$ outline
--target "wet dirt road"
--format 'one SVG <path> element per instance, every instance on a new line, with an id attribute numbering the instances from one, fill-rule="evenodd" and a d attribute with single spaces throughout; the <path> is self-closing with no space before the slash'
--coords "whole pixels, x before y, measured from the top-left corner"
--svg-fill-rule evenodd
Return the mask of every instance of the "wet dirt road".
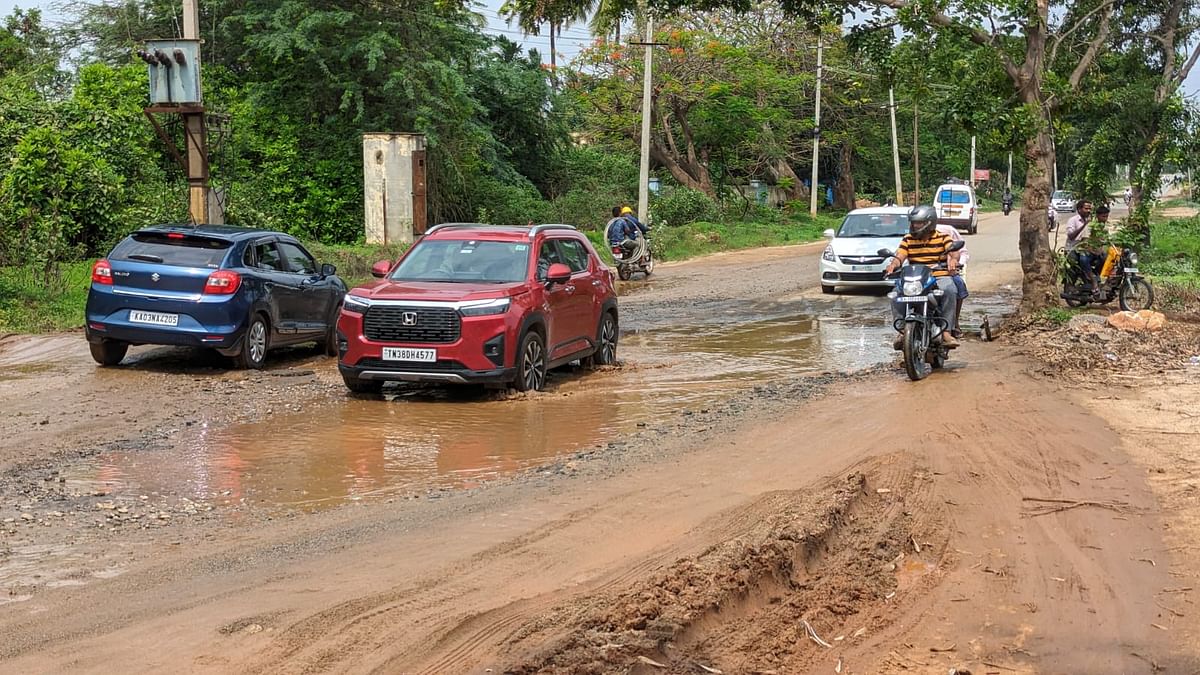
<path id="1" fill-rule="evenodd" d="M 19 671 L 103 670 L 116 661 L 126 670 L 475 672 L 490 668 L 607 672 L 654 668 L 638 655 L 684 673 L 717 663 L 726 672 L 824 670 L 844 659 L 844 673 L 987 661 L 1025 672 L 1132 672 L 1146 662 L 1100 646 L 1117 642 L 1169 664 L 1171 643 L 1144 620 L 1158 609 L 1145 601 L 1169 582 L 1133 554 L 1161 545 L 1151 497 L 1104 427 L 986 345 L 970 345 L 955 369 L 922 383 L 922 399 L 958 402 L 967 418 L 954 426 L 935 412 L 914 413 L 911 391 L 894 368 L 848 377 L 821 374 L 890 361 L 880 297 L 814 295 L 816 246 L 726 255 L 661 269 L 661 277 L 622 298 L 624 368 L 589 376 L 566 373 L 536 397 L 485 397 L 409 389 L 382 402 L 346 399 L 330 364 L 300 349 L 284 355 L 266 373 L 245 375 L 211 364 L 185 365 L 172 350 L 147 350 L 131 368 L 101 372 L 82 362 L 81 338 L 4 341 L 0 395 L 20 415 L 5 418 L 3 502 L 5 554 L 0 559 L 1 662 Z M 1015 223 L 987 228 L 971 244 L 982 288 L 1015 280 Z M 1034 515 L 1024 497 L 1055 498 L 1120 501 L 1116 510 Z M 805 620 L 831 649 L 797 633 Z M 1114 475 L 1102 484 L 1082 481 L 1103 471 Z"/>

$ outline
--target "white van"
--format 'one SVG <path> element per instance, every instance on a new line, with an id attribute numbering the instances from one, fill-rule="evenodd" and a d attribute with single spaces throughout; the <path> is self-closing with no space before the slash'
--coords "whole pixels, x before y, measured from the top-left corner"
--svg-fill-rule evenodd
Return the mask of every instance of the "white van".
<path id="1" fill-rule="evenodd" d="M 933 204 L 939 224 L 949 224 L 960 230 L 964 230 L 969 234 L 976 234 L 978 227 L 978 204 L 975 192 L 969 184 L 952 184 L 940 185 L 936 192 Z"/>

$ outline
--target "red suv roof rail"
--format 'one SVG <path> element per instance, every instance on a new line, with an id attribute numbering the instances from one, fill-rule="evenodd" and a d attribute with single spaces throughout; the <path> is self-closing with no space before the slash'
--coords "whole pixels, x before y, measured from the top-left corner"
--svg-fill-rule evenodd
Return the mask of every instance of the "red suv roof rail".
<path id="1" fill-rule="evenodd" d="M 539 224 L 530 228 L 530 235 L 531 237 L 541 232 L 549 230 L 562 229 L 573 231 L 578 231 L 576 227 L 568 224 Z"/>

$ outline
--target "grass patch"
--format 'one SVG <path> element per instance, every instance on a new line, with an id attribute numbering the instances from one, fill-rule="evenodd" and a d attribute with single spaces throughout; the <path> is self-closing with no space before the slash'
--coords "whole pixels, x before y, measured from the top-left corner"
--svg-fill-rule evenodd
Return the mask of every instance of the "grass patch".
<path id="1" fill-rule="evenodd" d="M 1041 310 L 1034 314 L 1033 318 L 1036 323 L 1047 324 L 1055 326 L 1062 326 L 1066 324 L 1076 315 L 1085 310 L 1057 307 L 1050 307 Z"/>
<path id="2" fill-rule="evenodd" d="M 818 214 L 814 220 L 806 216 L 793 217 L 772 222 L 759 221 L 726 223 L 697 222 L 682 226 L 668 226 L 654 229 L 651 233 L 651 243 L 659 260 L 682 260 L 718 252 L 760 247 L 805 243 L 820 240 L 825 229 L 835 229 L 839 226 L 843 216 L 839 214 Z M 600 230 L 585 233 L 607 261 L 611 262 L 609 247 Z"/>
<path id="3" fill-rule="evenodd" d="M 361 244 L 350 246 L 343 246 L 306 243 L 306 247 L 317 260 L 318 264 L 331 263 L 337 267 L 338 274 L 350 288 L 372 280 L 371 268 L 374 263 L 383 260 L 394 262 L 407 250 L 408 246 L 404 244 L 382 245 Z"/>
<path id="4" fill-rule="evenodd" d="M 30 266 L 0 268 L 0 332 L 36 333 L 67 330 L 82 327 L 84 320 L 83 311 L 91 278 L 91 260 L 63 264 L 47 283 L 39 271 Z"/>

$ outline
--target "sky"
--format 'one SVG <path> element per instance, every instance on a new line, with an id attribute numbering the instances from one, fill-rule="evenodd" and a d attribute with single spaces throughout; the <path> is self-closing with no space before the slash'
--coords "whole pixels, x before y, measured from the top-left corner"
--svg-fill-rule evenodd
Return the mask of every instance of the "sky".
<path id="1" fill-rule="evenodd" d="M 484 15 L 488 21 L 487 31 L 496 34 L 503 35 L 528 48 L 538 48 L 544 62 L 549 62 L 549 39 L 545 34 L 538 36 L 525 36 L 515 25 L 511 26 L 497 14 L 504 0 L 476 0 L 476 11 Z M 592 39 L 586 23 L 578 23 L 564 28 L 562 37 L 558 42 L 559 63 L 568 62 L 584 47 L 591 43 Z M 15 7 L 42 9 L 44 15 L 50 22 L 62 19 L 52 8 L 57 0 L 0 0 L 0 18 L 9 15 Z M 1182 87 L 1184 94 L 1195 101 L 1200 102 L 1200 65 L 1192 70 Z"/>

